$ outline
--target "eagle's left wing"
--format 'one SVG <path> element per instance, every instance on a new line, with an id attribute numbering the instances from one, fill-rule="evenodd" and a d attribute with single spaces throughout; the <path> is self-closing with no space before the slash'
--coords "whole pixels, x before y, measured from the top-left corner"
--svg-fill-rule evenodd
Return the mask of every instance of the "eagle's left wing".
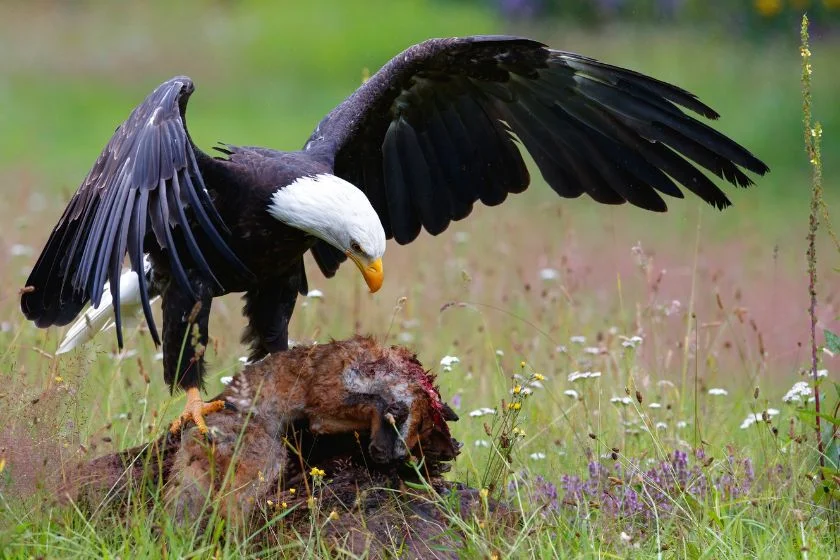
<path id="1" fill-rule="evenodd" d="M 714 120 L 719 115 L 687 91 L 661 81 L 575 54 L 551 49 L 540 43 L 523 38 L 491 36 L 428 40 L 397 55 L 320 123 L 305 148 L 333 163 L 335 173 L 363 190 L 376 210 L 388 236 L 403 244 L 413 241 L 423 227 L 433 235 L 444 231 L 451 221 L 467 217 L 476 201 L 497 206 L 511 193 L 523 191 L 529 184 L 529 175 L 515 140 L 519 139 L 535 161 L 545 180 L 561 197 L 576 197 L 586 193 L 598 202 L 612 204 L 627 202 L 649 210 L 666 211 L 666 205 L 659 193 L 682 198 L 681 185 L 719 209 L 731 204 L 725 194 L 698 168 L 703 168 L 740 187 L 753 184 L 743 170 L 764 174 L 769 168 L 742 146 L 683 112 L 682 107 Z M 345 257 L 321 243 L 312 250 L 323 272 L 331 276 Z"/>

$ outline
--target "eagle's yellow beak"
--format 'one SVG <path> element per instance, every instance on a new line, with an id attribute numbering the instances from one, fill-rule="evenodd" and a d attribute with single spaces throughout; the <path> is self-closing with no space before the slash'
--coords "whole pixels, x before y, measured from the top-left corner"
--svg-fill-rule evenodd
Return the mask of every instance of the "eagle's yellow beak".
<path id="1" fill-rule="evenodd" d="M 368 265 L 365 265 L 359 258 L 352 254 L 347 253 L 347 256 L 354 262 L 361 272 L 369 288 L 371 293 L 378 291 L 381 287 L 384 278 L 382 261 L 381 259 L 377 259 Z"/>

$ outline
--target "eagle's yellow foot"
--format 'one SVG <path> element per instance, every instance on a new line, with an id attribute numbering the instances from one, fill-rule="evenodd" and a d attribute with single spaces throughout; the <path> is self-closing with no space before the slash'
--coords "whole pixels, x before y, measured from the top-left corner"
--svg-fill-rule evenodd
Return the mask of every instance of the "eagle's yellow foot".
<path id="1" fill-rule="evenodd" d="M 199 388 L 190 388 L 186 390 L 187 398 L 184 411 L 170 426 L 170 431 L 174 436 L 180 431 L 182 427 L 192 421 L 197 425 L 200 434 L 206 434 L 208 429 L 204 420 L 204 416 L 221 410 L 225 408 L 225 403 L 221 400 L 213 401 L 206 404 L 201 398 Z"/>

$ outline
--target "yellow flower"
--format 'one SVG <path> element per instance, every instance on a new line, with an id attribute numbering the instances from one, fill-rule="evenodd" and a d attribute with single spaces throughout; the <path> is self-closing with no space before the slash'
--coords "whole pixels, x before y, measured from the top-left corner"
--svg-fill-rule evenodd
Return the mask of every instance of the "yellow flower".
<path id="1" fill-rule="evenodd" d="M 274 506 L 274 502 L 271 500 L 267 500 L 267 505 L 270 507 Z"/>
<path id="2" fill-rule="evenodd" d="M 284 509 L 287 508 L 287 501 L 286 503 L 285 501 L 281 503 L 281 507 Z"/>
<path id="3" fill-rule="evenodd" d="M 542 381 L 546 378 L 541 374 L 537 373 L 534 373 L 533 376 L 534 379 L 538 381 Z"/>
<path id="4" fill-rule="evenodd" d="M 778 14 L 782 9 L 782 0 L 754 0 L 755 8 L 759 13 L 761 15 L 765 17 L 772 17 Z"/>
<path id="5" fill-rule="evenodd" d="M 521 403 L 517 402 L 511 404 L 514 405 L 511 407 L 515 410 L 520 410 L 521 408 Z"/>
<path id="6" fill-rule="evenodd" d="M 6 459 L 4 458 L 0 458 L 0 472 L 1 474 L 4 470 L 6 465 Z"/>
<path id="7" fill-rule="evenodd" d="M 513 394 L 520 394 L 522 390 L 522 389 L 521 385 L 516 385 L 513 389 Z"/>
<path id="8" fill-rule="evenodd" d="M 489 490 L 486 488 L 481 488 L 479 492 L 481 498 L 485 500 L 487 499 L 489 494 Z"/>
<path id="9" fill-rule="evenodd" d="M 59 375 L 60 376 L 55 376 L 55 378 L 54 378 L 57 383 L 59 383 L 63 382 L 63 377 Z"/>
<path id="10" fill-rule="evenodd" d="M 339 519 L 339 515 L 336 510 L 332 510 L 329 515 L 328 518 L 328 519 L 332 521 L 336 521 Z"/>
<path id="11" fill-rule="evenodd" d="M 289 488 L 289 490 L 288 490 L 290 494 L 294 495 L 296 491 L 296 488 L 292 487 L 293 488 Z"/>
<path id="12" fill-rule="evenodd" d="M 520 367 L 524 369 L 526 367 L 526 363 L 525 361 L 521 361 L 520 363 Z"/>
<path id="13" fill-rule="evenodd" d="M 325 475 L 325 471 L 317 467 L 313 467 L 310 472 L 310 475 L 314 478 L 323 478 Z"/>

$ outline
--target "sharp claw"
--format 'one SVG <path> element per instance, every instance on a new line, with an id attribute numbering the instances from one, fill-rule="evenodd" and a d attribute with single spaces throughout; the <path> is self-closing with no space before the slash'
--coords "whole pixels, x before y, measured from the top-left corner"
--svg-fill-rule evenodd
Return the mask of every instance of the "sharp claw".
<path id="1" fill-rule="evenodd" d="M 200 397 L 200 394 L 197 388 L 191 388 L 187 390 L 187 401 L 184 412 L 170 425 L 170 434 L 177 435 L 180 430 L 189 423 L 193 422 L 196 426 L 200 434 L 206 436 L 209 432 L 203 416 L 225 409 L 225 402 L 219 400 L 207 403 L 203 402 Z"/>

